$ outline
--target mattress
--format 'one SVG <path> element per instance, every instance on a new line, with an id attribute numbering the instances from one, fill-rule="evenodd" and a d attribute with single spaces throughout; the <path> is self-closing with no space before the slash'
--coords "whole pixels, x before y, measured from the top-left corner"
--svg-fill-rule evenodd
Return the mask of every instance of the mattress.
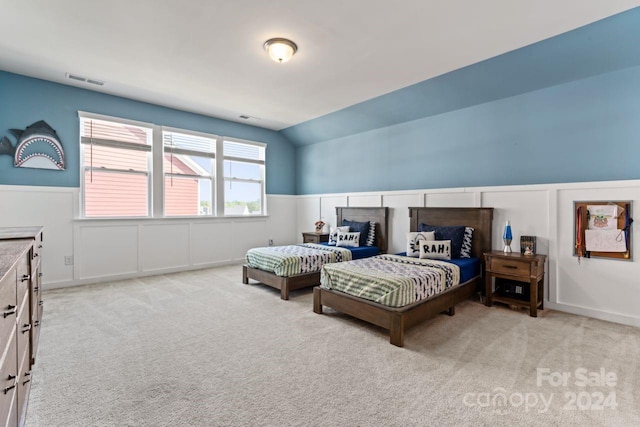
<path id="1" fill-rule="evenodd" d="M 339 248 L 316 244 L 308 243 L 307 244 L 253 248 L 248 251 L 245 258 L 248 266 L 271 272 L 279 276 L 287 277 L 292 275 L 315 272 L 320 270 L 325 264 L 352 260 L 352 256 L 351 251 L 345 248 Z"/>
<path id="2" fill-rule="evenodd" d="M 479 275 L 481 270 L 481 261 L 477 258 L 473 257 L 471 258 L 459 258 L 445 261 L 455 264 L 460 268 L 460 283 L 463 283 Z M 396 254 L 402 256 L 406 256 L 406 252 Z"/>
<path id="3" fill-rule="evenodd" d="M 458 285 L 460 281 L 460 267 L 453 263 L 435 260 L 421 259 L 396 255 L 381 255 L 372 257 L 334 264 L 326 264 L 321 271 L 321 287 L 341 292 L 391 307 L 401 307 L 425 299 L 432 297 Z"/>
<path id="4" fill-rule="evenodd" d="M 363 246 L 359 247 L 344 247 L 344 249 L 348 249 L 351 251 L 353 260 L 374 256 L 380 254 L 380 249 L 376 246 Z M 325 246 L 336 247 L 335 245 L 330 245 L 326 242 L 320 243 Z"/>
<path id="5" fill-rule="evenodd" d="M 449 260 L 445 261 L 452 263 L 456 265 L 460 268 L 460 283 L 463 283 L 479 275 L 481 270 L 481 263 L 478 258 L 472 257 L 474 258 L 461 258 Z"/>

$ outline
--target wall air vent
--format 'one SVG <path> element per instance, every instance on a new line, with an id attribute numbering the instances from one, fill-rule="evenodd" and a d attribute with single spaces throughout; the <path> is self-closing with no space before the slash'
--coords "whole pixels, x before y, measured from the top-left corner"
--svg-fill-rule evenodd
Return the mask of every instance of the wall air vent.
<path id="1" fill-rule="evenodd" d="M 100 80 L 92 79 L 76 75 L 70 73 L 66 73 L 65 76 L 68 79 L 86 83 L 95 85 L 102 86 L 106 83 L 105 82 Z"/>

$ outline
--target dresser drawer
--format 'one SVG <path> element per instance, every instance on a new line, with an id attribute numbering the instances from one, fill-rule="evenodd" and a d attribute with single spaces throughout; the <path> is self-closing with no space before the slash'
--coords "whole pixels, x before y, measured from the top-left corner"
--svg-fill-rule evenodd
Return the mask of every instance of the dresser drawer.
<path id="1" fill-rule="evenodd" d="M 22 300 L 29 290 L 30 284 L 30 267 L 27 256 L 22 256 L 19 260 L 16 265 L 17 275 L 16 298 L 18 305 L 22 302 Z"/>
<path id="2" fill-rule="evenodd" d="M 17 425 L 17 399 L 16 395 L 17 387 L 17 359 L 15 334 L 13 334 L 10 340 L 8 350 L 0 367 L 0 420 L 15 420 L 13 423 L 7 422 L 7 425 Z"/>
<path id="3" fill-rule="evenodd" d="M 5 348 L 4 344 L 9 342 L 9 336 L 14 334 L 15 328 L 17 311 L 18 311 L 16 300 L 16 270 L 11 270 L 1 282 L 0 280 L 0 343 L 4 343 L 0 347 L 0 353 Z"/>
<path id="4" fill-rule="evenodd" d="M 528 261 L 523 261 L 504 259 L 493 257 L 492 256 L 491 261 L 490 270 L 495 273 L 499 273 L 515 275 L 522 276 L 530 276 L 531 270 L 531 265 Z"/>
<path id="5" fill-rule="evenodd" d="M 31 383 L 31 368 L 29 355 L 25 354 L 20 362 L 20 367 L 17 388 L 17 407 L 19 419 L 24 420 L 26 413 L 26 408 L 28 400 Z"/>
<path id="6" fill-rule="evenodd" d="M 43 248 L 42 241 L 42 235 L 41 233 L 36 236 L 34 241 L 33 248 L 32 248 L 30 257 L 31 261 L 32 270 L 40 265 L 42 246 Z"/>
<path id="7" fill-rule="evenodd" d="M 24 298 L 18 312 L 19 317 L 17 325 L 17 342 L 18 358 L 21 359 L 25 352 L 30 352 L 30 333 L 32 326 L 30 319 L 29 304 L 28 298 Z"/>

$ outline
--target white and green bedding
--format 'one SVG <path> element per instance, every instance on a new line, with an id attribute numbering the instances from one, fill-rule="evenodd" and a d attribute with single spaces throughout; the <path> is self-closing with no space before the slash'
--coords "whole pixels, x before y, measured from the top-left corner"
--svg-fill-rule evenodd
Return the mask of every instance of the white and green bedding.
<path id="1" fill-rule="evenodd" d="M 350 250 L 338 247 L 308 243 L 296 245 L 254 248 L 249 250 L 246 255 L 247 266 L 271 272 L 279 276 L 287 277 L 293 275 L 318 271 L 326 264 L 352 260 L 352 255 Z"/>
<path id="2" fill-rule="evenodd" d="M 401 307 L 434 296 L 459 284 L 460 278 L 460 269 L 457 265 L 442 261 L 423 259 L 394 255 L 382 255 L 343 263 L 325 265 L 321 273 L 321 288 L 334 290 L 392 307 Z"/>

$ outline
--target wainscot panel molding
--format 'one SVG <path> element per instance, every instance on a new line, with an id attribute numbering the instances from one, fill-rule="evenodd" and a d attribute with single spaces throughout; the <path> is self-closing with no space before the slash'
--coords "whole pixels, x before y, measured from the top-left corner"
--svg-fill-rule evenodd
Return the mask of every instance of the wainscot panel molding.
<path id="1" fill-rule="evenodd" d="M 511 222 L 513 233 L 512 249 L 518 252 L 520 235 L 537 235 L 537 252 L 548 255 L 545 282 L 545 307 L 552 309 L 640 327 L 640 280 L 640 254 L 634 252 L 632 261 L 597 259 L 582 259 L 579 264 L 573 253 L 574 239 L 573 200 L 633 200 L 635 217 L 640 210 L 640 180 L 598 182 L 470 187 L 458 188 L 321 194 L 298 196 L 297 203 L 298 230 L 307 230 L 319 216 L 330 226 L 335 226 L 335 205 L 370 205 L 373 201 L 382 200 L 382 206 L 390 207 L 389 226 L 389 253 L 404 252 L 406 245 L 406 234 L 409 228 L 408 206 L 494 207 L 493 249 L 502 250 L 502 233 L 506 219 Z M 636 227 L 632 228 L 632 247 L 640 247 L 640 233 Z"/>
<path id="2" fill-rule="evenodd" d="M 79 189 L 70 187 L 0 186 L 0 197 L 3 207 L 0 211 L 0 226 L 23 226 L 42 225 L 47 243 L 43 249 L 43 290 L 165 273 L 198 269 L 243 262 L 246 249 L 256 246 L 267 246 L 270 238 L 277 244 L 296 243 L 297 197 L 289 195 L 267 195 L 268 216 L 250 217 L 110 219 L 79 219 Z M 66 264 L 64 259 L 70 257 L 72 264 Z"/>

